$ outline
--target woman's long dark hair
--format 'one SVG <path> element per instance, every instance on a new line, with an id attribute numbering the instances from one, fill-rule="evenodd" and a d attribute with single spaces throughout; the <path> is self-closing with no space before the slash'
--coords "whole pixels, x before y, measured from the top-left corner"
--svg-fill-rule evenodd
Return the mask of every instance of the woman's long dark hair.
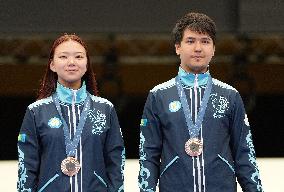
<path id="1" fill-rule="evenodd" d="M 53 60 L 54 54 L 56 47 L 60 45 L 62 43 L 70 40 L 75 41 L 82 45 L 85 49 L 86 50 L 87 62 L 87 69 L 86 73 L 82 76 L 82 81 L 85 81 L 86 85 L 86 88 L 88 92 L 94 95 L 98 95 L 97 85 L 94 73 L 93 72 L 90 62 L 89 53 L 88 55 L 87 47 L 83 40 L 78 36 L 74 34 L 68 35 L 70 34 L 64 34 L 55 40 L 50 51 L 48 63 L 46 67 L 46 70 L 40 85 L 40 90 L 39 88 L 37 100 L 45 98 L 51 96 L 55 91 L 58 77 L 56 72 L 54 72 L 50 69 L 50 65 Z"/>

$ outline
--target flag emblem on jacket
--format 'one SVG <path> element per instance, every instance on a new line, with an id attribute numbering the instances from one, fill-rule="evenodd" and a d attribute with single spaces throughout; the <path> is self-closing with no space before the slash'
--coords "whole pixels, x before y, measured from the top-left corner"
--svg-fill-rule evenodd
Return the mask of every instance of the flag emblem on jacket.
<path id="1" fill-rule="evenodd" d="M 18 141 L 23 142 L 23 144 L 26 140 L 26 134 L 19 134 L 18 137 Z"/>
<path id="2" fill-rule="evenodd" d="M 141 119 L 140 126 L 146 126 L 147 124 L 147 119 Z"/>

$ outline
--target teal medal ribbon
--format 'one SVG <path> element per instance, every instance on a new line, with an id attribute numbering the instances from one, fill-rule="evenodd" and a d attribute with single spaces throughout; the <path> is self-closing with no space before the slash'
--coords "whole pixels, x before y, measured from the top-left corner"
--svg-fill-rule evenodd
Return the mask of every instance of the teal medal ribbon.
<path id="1" fill-rule="evenodd" d="M 79 143 L 81 136 L 87 117 L 88 112 L 90 108 L 90 97 L 88 94 L 85 101 L 82 113 L 81 114 L 80 118 L 73 140 L 69 137 L 69 133 L 68 126 L 66 122 L 63 117 L 57 94 L 56 93 L 52 95 L 56 108 L 60 116 L 61 120 L 63 124 L 64 137 L 65 137 L 66 152 L 67 158 L 62 161 L 61 165 L 61 169 L 63 173 L 69 176 L 73 176 L 73 175 L 77 174 L 80 168 L 80 164 L 76 158 L 75 157 L 76 153 L 76 149 Z"/>
<path id="2" fill-rule="evenodd" d="M 195 124 L 193 123 L 191 114 L 184 90 L 182 86 L 181 78 L 178 75 L 175 79 L 178 91 L 178 93 L 181 103 L 184 115 L 185 115 L 186 122 L 190 137 L 190 138 L 185 144 L 185 150 L 188 155 L 193 156 L 197 156 L 201 154 L 202 153 L 203 145 L 202 141 L 198 139 L 198 137 L 202 124 L 207 106 L 207 105 L 210 95 L 212 87 L 212 78 L 209 74 L 208 80 L 204 94 L 203 98 L 202 99 L 200 108 L 198 113 L 197 116 Z"/>

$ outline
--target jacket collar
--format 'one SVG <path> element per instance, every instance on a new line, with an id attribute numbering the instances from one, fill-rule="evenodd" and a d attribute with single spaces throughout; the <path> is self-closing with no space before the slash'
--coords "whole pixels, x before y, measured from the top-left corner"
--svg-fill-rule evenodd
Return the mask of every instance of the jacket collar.
<path id="1" fill-rule="evenodd" d="M 210 76 L 209 70 L 205 73 L 195 74 L 186 72 L 182 67 L 179 67 L 178 76 L 180 77 L 183 84 L 189 86 L 194 86 L 195 80 L 196 77 L 198 80 L 198 86 L 206 85 L 208 80 L 209 74 Z"/>
<path id="2" fill-rule="evenodd" d="M 56 92 L 60 101 L 71 104 L 73 100 L 73 97 L 75 97 L 75 103 L 79 103 L 85 100 L 87 96 L 87 94 L 85 82 L 83 82 L 81 88 L 77 90 L 74 90 L 66 87 L 62 85 L 58 82 L 57 81 L 57 85 Z"/>

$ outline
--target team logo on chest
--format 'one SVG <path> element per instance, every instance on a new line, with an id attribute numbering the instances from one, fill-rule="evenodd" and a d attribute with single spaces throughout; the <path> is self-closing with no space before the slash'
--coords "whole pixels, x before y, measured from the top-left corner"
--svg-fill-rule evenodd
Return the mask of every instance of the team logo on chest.
<path id="1" fill-rule="evenodd" d="M 176 112 L 181 108 L 181 104 L 180 101 L 173 101 L 169 104 L 169 108 L 170 112 Z"/>
<path id="2" fill-rule="evenodd" d="M 59 119 L 60 118 L 55 117 L 51 118 L 48 122 L 48 125 L 52 128 L 59 128 L 62 124 L 61 120 Z"/>
<path id="3" fill-rule="evenodd" d="M 213 117 L 216 118 L 221 118 L 225 116 L 225 112 L 228 110 L 229 106 L 229 102 L 226 97 L 220 96 L 219 96 L 216 94 L 211 94 L 210 96 L 212 99 L 212 105 L 215 111 L 214 112 Z"/>
<path id="4" fill-rule="evenodd" d="M 90 110 L 88 114 L 89 117 L 92 123 L 92 133 L 95 134 L 100 135 L 106 128 L 106 115 L 101 112 L 102 111 L 97 110 L 93 109 L 95 110 Z"/>

